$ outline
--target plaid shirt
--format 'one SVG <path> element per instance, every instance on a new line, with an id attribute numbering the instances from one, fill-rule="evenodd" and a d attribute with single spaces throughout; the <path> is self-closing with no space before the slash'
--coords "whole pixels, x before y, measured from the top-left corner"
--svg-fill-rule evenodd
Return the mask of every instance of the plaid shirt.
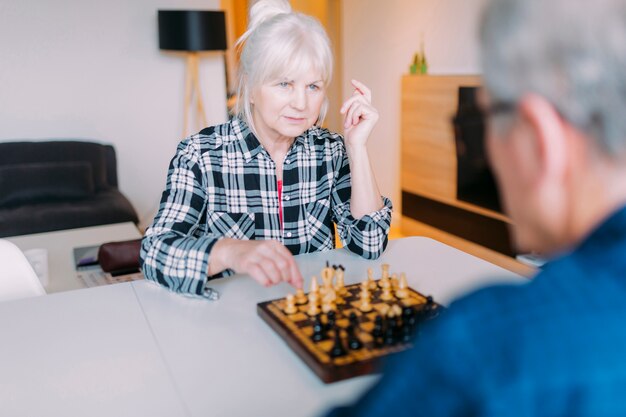
<path id="1" fill-rule="evenodd" d="M 284 160 L 282 201 L 283 211 L 283 230 L 280 225 L 276 170 L 275 163 L 243 121 L 236 118 L 224 124 L 207 128 L 181 142 L 170 164 L 166 186 L 157 215 L 145 234 L 142 244 L 141 259 L 144 276 L 177 292 L 207 295 L 206 280 L 232 274 L 231 270 L 207 277 L 211 248 L 222 237 L 240 239 L 279 240 L 294 254 L 328 250 L 335 248 L 334 222 L 344 246 L 352 252 L 369 259 L 377 258 L 386 247 L 392 208 L 390 200 L 383 197 L 384 208 L 356 220 L 350 213 L 351 182 L 349 164 L 342 136 L 315 126 L 296 138 Z"/>

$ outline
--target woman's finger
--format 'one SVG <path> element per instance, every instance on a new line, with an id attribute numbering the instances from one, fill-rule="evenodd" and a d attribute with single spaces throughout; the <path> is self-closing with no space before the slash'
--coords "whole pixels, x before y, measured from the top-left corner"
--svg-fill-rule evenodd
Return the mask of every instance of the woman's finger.
<path id="1" fill-rule="evenodd" d="M 352 78 L 351 82 L 354 87 L 362 94 L 367 98 L 368 102 L 371 102 L 372 96 L 371 90 L 364 84 Z"/>
<path id="2" fill-rule="evenodd" d="M 358 102 L 363 102 L 364 104 L 368 104 L 365 97 L 362 94 L 358 93 L 358 94 L 353 96 L 349 98 L 343 103 L 341 108 L 340 111 L 341 114 L 344 114 L 353 103 Z"/>
<path id="3" fill-rule="evenodd" d="M 291 253 L 284 245 L 278 244 L 275 249 L 276 264 L 277 264 L 281 272 L 281 276 L 283 281 L 288 282 L 293 284 L 292 280 L 296 279 L 296 282 L 302 278 L 297 267 L 294 257 Z M 294 267 L 296 275 L 294 277 Z"/>
<path id="4" fill-rule="evenodd" d="M 298 289 L 302 288 L 304 280 L 298 267 L 294 259 L 291 263 L 290 268 L 290 278 L 288 281 L 292 286 Z"/>
<path id="5" fill-rule="evenodd" d="M 352 126 L 357 125 L 362 113 L 362 105 L 359 103 L 354 103 L 350 108 L 346 114 L 345 126 L 346 128 L 352 125 Z"/>
<path id="6" fill-rule="evenodd" d="M 261 265 L 255 263 L 255 264 L 251 265 L 248 271 L 247 272 L 253 279 L 262 285 L 266 287 L 270 285 L 271 283 L 265 272 L 260 266 Z"/>
<path id="7" fill-rule="evenodd" d="M 359 122 L 364 113 L 362 105 L 359 104 L 354 107 L 356 107 L 353 112 L 352 119 L 352 123 L 353 125 L 357 125 Z"/>
<path id="8" fill-rule="evenodd" d="M 352 123 L 352 116 L 357 105 L 357 103 L 352 103 L 345 113 L 344 126 L 346 128 L 348 128 Z"/>

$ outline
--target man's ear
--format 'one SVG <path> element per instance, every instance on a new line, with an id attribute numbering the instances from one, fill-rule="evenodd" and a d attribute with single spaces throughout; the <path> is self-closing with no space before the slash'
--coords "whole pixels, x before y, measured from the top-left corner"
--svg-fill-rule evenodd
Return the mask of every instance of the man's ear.
<path id="1" fill-rule="evenodd" d="M 561 178 L 565 173 L 567 162 L 567 137 L 563 119 L 551 103 L 541 96 L 534 94 L 527 94 L 519 101 L 518 108 L 519 113 L 531 131 L 535 143 L 534 152 L 540 171 L 540 178 Z"/>

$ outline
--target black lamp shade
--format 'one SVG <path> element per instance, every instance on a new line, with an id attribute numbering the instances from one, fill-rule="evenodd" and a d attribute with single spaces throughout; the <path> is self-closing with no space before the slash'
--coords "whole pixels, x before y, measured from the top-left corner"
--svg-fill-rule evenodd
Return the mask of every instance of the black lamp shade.
<path id="1" fill-rule="evenodd" d="M 223 50 L 227 49 L 226 37 L 225 16 L 224 12 L 220 11 L 212 11 L 194 10 L 190 11 L 172 10 L 158 10 L 159 37 L 159 48 L 165 50 L 194 51 Z"/>

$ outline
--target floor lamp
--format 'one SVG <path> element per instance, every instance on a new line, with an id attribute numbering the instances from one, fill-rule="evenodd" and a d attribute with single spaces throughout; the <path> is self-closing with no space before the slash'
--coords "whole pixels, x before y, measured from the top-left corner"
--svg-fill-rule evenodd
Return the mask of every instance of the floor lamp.
<path id="1" fill-rule="evenodd" d="M 189 10 L 158 10 L 159 36 L 159 46 L 160 50 L 181 51 L 187 52 L 184 106 L 184 126 L 183 137 L 188 136 L 188 121 L 190 114 L 190 109 L 195 108 L 196 121 L 202 121 L 204 128 L 207 124 L 200 86 L 198 51 L 223 51 L 227 49 L 226 35 L 225 14 L 221 11 Z"/>

